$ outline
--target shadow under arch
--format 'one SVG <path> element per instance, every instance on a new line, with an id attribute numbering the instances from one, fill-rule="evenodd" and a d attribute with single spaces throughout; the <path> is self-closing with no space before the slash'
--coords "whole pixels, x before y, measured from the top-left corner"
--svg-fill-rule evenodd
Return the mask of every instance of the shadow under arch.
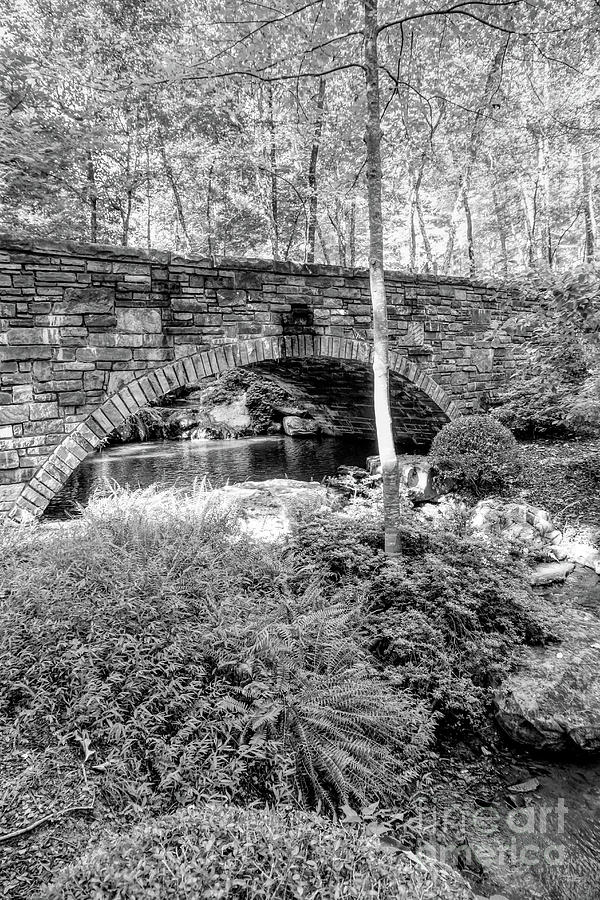
<path id="1" fill-rule="evenodd" d="M 27 484 L 9 514 L 9 518 L 17 521 L 42 514 L 50 501 L 61 489 L 71 474 L 89 454 L 97 449 L 119 425 L 138 411 L 176 389 L 197 384 L 206 378 L 219 376 L 232 369 L 265 362 L 307 358 L 326 358 L 343 361 L 353 361 L 369 367 L 372 363 L 372 346 L 366 341 L 327 336 L 298 335 L 290 337 L 267 337 L 224 343 L 152 369 L 134 378 L 108 397 L 56 447 Z M 396 351 L 390 351 L 390 371 L 403 378 L 428 397 L 450 421 L 459 415 L 458 408 L 443 389 L 432 378 Z"/>

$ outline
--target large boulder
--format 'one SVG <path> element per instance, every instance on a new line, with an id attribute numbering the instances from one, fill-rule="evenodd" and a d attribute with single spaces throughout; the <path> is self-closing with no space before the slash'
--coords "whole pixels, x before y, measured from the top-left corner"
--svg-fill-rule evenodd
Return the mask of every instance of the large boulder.
<path id="1" fill-rule="evenodd" d="M 511 675 L 496 692 L 495 699 L 497 720 L 504 731 L 515 741 L 539 751 L 562 751 L 577 748 L 583 751 L 600 752 L 600 620 L 586 610 L 572 608 L 565 613 L 560 628 L 562 643 L 551 647 L 529 647 L 522 650 L 518 671 Z"/>

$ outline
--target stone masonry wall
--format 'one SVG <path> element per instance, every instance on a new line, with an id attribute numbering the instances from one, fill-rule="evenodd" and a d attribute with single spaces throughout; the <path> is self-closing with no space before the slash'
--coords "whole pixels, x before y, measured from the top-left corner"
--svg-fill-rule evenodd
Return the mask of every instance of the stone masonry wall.
<path id="1" fill-rule="evenodd" d="M 368 273 L 336 267 L 246 260 L 185 259 L 165 252 L 0 237 L 0 514 L 7 513 L 44 460 L 108 397 L 137 376 L 199 351 L 245 339 L 298 336 L 314 336 L 371 341 Z M 473 411 L 487 392 L 511 371 L 515 336 L 511 321 L 524 304 L 520 299 L 465 280 L 389 273 L 388 288 L 391 347 L 413 365 L 411 371 L 428 373 L 462 411 Z"/>

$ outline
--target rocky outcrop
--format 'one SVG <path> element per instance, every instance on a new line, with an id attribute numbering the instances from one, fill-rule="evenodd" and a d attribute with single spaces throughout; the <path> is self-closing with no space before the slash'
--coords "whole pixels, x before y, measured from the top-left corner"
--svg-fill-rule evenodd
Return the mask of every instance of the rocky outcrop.
<path id="1" fill-rule="evenodd" d="M 497 720 L 504 731 L 517 742 L 540 751 L 563 751 L 576 748 L 583 751 L 600 751 L 600 629 L 600 621 L 588 611 L 571 608 L 564 616 L 562 630 L 562 643 L 552 647 L 529 647 L 522 651 L 518 670 L 496 692 L 495 699 Z"/>
<path id="2" fill-rule="evenodd" d="M 117 429 L 116 441 L 128 442 L 163 439 L 224 439 L 264 434 L 278 434 L 283 431 L 288 435 L 302 437 L 321 433 L 333 433 L 334 429 L 329 427 L 327 415 L 319 408 L 316 422 L 317 410 L 313 410 L 310 403 L 292 395 L 274 380 L 249 371 L 235 370 L 205 387 L 187 391 L 186 395 L 173 398 L 170 406 L 148 407 L 130 418 Z"/>
<path id="3" fill-rule="evenodd" d="M 468 521 L 469 529 L 520 544 L 524 546 L 541 548 L 545 545 L 557 545 L 562 539 L 562 533 L 554 527 L 546 510 L 524 503 L 507 502 L 499 499 L 486 499 L 479 502 L 471 511 Z"/>

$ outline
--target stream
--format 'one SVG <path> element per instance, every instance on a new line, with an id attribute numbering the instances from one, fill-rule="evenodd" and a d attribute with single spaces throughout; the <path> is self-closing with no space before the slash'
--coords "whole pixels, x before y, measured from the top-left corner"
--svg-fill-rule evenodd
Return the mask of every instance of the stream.
<path id="1" fill-rule="evenodd" d="M 299 438 L 277 435 L 223 440 L 154 441 L 113 446 L 89 456 L 69 478 L 61 491 L 50 503 L 45 514 L 46 519 L 60 519 L 77 513 L 78 506 L 85 506 L 94 491 L 110 481 L 123 487 L 142 488 L 155 485 L 159 488 L 176 486 L 183 491 L 205 477 L 213 488 L 228 483 L 238 483 L 249 480 L 260 481 L 275 478 L 322 481 L 323 477 L 335 474 L 339 465 L 365 465 L 366 457 L 377 452 L 375 442 L 369 439 L 349 437 Z"/>

